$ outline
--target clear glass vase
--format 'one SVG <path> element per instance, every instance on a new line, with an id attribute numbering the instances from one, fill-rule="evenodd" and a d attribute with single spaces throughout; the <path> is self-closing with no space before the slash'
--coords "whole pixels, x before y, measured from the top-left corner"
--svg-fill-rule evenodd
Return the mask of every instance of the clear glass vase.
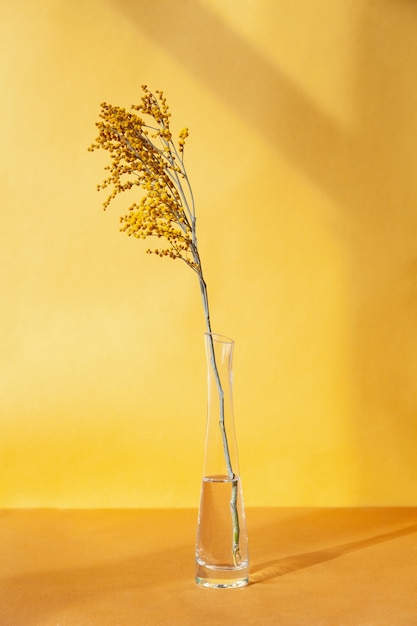
<path id="1" fill-rule="evenodd" d="M 248 543 L 245 513 L 239 470 L 233 411 L 233 354 L 234 342 L 228 338 L 217 334 L 205 333 L 208 381 L 208 407 L 203 474 L 197 531 L 196 552 L 196 582 L 204 587 L 221 588 L 243 587 L 249 583 Z"/>

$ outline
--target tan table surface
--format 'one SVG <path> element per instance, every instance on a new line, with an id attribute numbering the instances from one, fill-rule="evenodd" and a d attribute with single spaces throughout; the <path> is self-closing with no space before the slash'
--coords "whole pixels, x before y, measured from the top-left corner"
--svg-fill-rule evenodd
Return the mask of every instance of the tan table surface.
<path id="1" fill-rule="evenodd" d="M 0 510 L 0 626 L 130 626 L 187 625 L 372 626 L 417 626 L 417 508 L 271 508 L 247 510 L 251 558 L 251 582 L 247 588 L 232 590 L 206 590 L 194 584 L 194 542 L 197 514 L 195 510 Z"/>

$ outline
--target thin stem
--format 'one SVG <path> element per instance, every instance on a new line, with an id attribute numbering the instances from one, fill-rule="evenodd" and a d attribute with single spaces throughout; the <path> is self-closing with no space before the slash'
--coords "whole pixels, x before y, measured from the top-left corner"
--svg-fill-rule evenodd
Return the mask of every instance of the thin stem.
<path id="1" fill-rule="evenodd" d="M 164 153 L 164 157 L 171 166 L 169 174 L 170 177 L 176 185 L 177 189 L 182 197 L 183 205 L 187 209 L 188 216 L 191 220 L 195 219 L 194 202 L 193 196 L 190 183 L 184 166 L 183 160 L 180 158 L 173 142 L 163 139 L 170 157 L 169 159 Z M 182 166 L 181 174 L 186 181 L 190 193 L 192 210 L 191 210 L 184 190 L 181 183 L 175 164 L 175 159 L 172 150 L 172 146 Z"/>
<path id="2" fill-rule="evenodd" d="M 194 196 L 192 188 L 187 172 L 184 161 L 184 147 L 183 150 L 182 155 L 178 153 L 175 144 L 171 141 L 172 146 L 176 156 L 181 164 L 182 172 L 187 184 L 188 189 L 190 196 L 192 211 L 189 207 L 187 201 L 187 209 L 195 220 L 195 207 Z"/>
<path id="3" fill-rule="evenodd" d="M 228 442 L 225 426 L 224 393 L 221 382 L 216 361 L 213 337 L 208 310 L 207 289 L 204 279 L 200 275 L 200 285 L 206 314 L 206 318 L 209 341 L 209 347 L 210 361 L 212 366 L 217 388 L 219 400 L 219 413 L 220 417 L 219 422 L 227 470 L 228 476 L 232 481 L 235 477 L 232 466 Z"/>
<path id="4" fill-rule="evenodd" d="M 207 329 L 209 352 L 209 356 L 216 384 L 219 401 L 219 423 L 228 477 L 232 482 L 232 493 L 230 503 L 230 507 L 232 519 L 233 537 L 232 552 L 234 564 L 237 565 L 240 559 L 239 548 L 240 530 L 239 517 L 237 507 L 238 486 L 232 465 L 227 435 L 225 423 L 225 414 L 224 391 L 222 386 L 215 355 L 214 342 L 211 326 L 208 298 L 207 286 L 202 273 L 201 265 L 197 249 L 195 249 L 195 256 L 198 260 L 200 269 L 199 273 L 200 287 L 202 297 Z"/>

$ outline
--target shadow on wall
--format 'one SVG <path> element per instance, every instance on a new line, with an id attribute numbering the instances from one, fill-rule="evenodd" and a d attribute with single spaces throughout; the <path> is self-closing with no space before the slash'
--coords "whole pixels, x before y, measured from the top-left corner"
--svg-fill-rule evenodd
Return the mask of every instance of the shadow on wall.
<path id="1" fill-rule="evenodd" d="M 160 0 L 156 3 L 137 3 L 132 0 L 116 0 L 116 9 L 126 14 L 139 30 L 165 48 L 199 81 L 210 89 L 251 126 L 256 125 L 259 133 L 331 198 L 340 211 L 335 234 L 351 262 L 350 292 L 352 328 L 352 363 L 357 426 L 356 443 L 364 497 L 377 486 L 381 464 L 393 472 L 391 503 L 396 504 L 396 484 L 416 502 L 417 469 L 413 445 L 417 423 L 417 324 L 417 178 L 414 173 L 417 156 L 417 89 L 415 81 L 417 62 L 417 3 L 406 0 L 351 4 L 353 88 L 353 118 L 349 128 L 343 128 L 268 59 L 200 2 Z M 281 22 L 280 3 L 271 4 L 270 18 Z M 320 33 L 306 31 L 313 48 Z M 391 441 L 390 454 L 386 453 L 387 441 Z"/>

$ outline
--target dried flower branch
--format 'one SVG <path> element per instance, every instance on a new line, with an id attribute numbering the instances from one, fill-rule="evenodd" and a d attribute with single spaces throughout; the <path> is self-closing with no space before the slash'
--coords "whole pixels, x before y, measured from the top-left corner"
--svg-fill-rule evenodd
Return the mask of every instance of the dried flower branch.
<path id="1" fill-rule="evenodd" d="M 214 353 L 207 289 L 197 244 L 195 205 L 192 190 L 184 162 L 185 145 L 189 133 L 187 127 L 180 131 L 176 146 L 170 128 L 170 114 L 166 99 L 162 91 L 150 92 L 146 85 L 142 85 L 143 94 L 140 105 L 132 105 L 130 111 L 123 108 L 105 103 L 101 104 L 100 120 L 96 125 L 100 133 L 88 150 L 102 149 L 110 153 L 111 163 L 104 169 L 109 172 L 106 179 L 97 186 L 98 190 L 110 188 L 110 193 L 103 204 L 104 210 L 121 193 L 138 187 L 142 193 L 138 203 L 134 202 L 128 207 L 128 213 L 120 218 L 122 233 L 141 239 L 154 238 L 163 239 L 167 247 L 148 248 L 146 252 L 184 261 L 198 275 L 204 310 L 207 332 L 211 339 L 211 360 L 218 390 L 221 433 L 228 478 L 236 478 L 232 467 L 224 421 L 224 395 L 219 376 Z M 236 563 L 239 559 L 239 522 L 237 510 L 237 485 L 232 493 L 231 506 L 233 526 L 233 558 Z"/>

